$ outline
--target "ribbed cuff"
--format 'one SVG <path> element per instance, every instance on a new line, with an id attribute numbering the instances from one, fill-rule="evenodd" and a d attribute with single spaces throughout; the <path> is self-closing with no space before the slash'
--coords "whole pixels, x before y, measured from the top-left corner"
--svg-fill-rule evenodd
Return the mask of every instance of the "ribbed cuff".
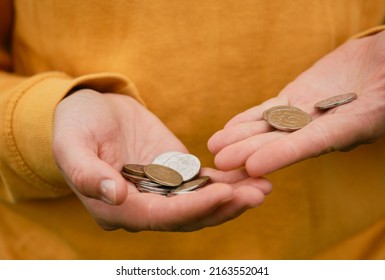
<path id="1" fill-rule="evenodd" d="M 55 108 L 62 99 L 75 88 L 87 88 L 102 92 L 110 92 L 126 94 L 131 96 L 143 103 L 133 84 L 121 74 L 105 73 L 90 74 L 75 78 L 60 72 L 49 72 L 34 76 L 23 81 L 12 90 L 11 98 L 7 102 L 4 125 L 3 129 L 5 138 L 6 150 L 5 157 L 1 156 L 7 164 L 2 169 L 8 199 L 13 201 L 38 198 L 55 197 L 70 193 L 70 190 L 66 184 L 54 160 L 52 148 L 52 136 Z"/>

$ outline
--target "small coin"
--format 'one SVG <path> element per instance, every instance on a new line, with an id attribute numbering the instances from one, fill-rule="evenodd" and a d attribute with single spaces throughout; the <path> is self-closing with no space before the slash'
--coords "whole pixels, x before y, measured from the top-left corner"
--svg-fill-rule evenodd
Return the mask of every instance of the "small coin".
<path id="1" fill-rule="evenodd" d="M 136 186 L 138 190 L 142 191 L 141 192 L 145 191 L 146 192 L 157 193 L 167 195 L 169 193 L 170 189 L 171 188 L 156 187 L 143 185 L 143 184 L 138 183 Z"/>
<path id="2" fill-rule="evenodd" d="M 210 179 L 210 177 L 208 176 L 202 176 L 191 181 L 184 183 L 178 187 L 173 189 L 170 191 L 170 195 L 174 195 L 176 194 L 190 192 L 195 190 L 207 184 Z"/>
<path id="3" fill-rule="evenodd" d="M 135 164 L 125 164 L 122 169 L 121 173 L 123 177 L 134 183 L 139 191 L 145 193 L 152 193 L 167 196 L 169 195 L 171 190 L 177 189 L 174 195 L 186 194 L 187 193 L 194 192 L 205 185 L 210 178 L 207 176 L 203 176 L 191 181 L 191 180 L 197 176 L 200 170 L 200 162 L 198 158 L 192 155 L 186 153 L 174 151 L 170 151 L 162 154 L 156 157 L 151 164 L 147 165 Z M 166 162 L 175 169 L 165 166 Z M 179 174 L 178 170 L 182 172 L 184 174 Z"/>
<path id="4" fill-rule="evenodd" d="M 159 188 L 152 188 L 139 185 L 137 185 L 137 189 L 141 192 L 147 193 L 151 193 L 163 195 L 168 195 L 169 191 L 170 190 L 164 189 L 166 190 L 163 190 Z"/>
<path id="5" fill-rule="evenodd" d="M 167 196 L 170 197 L 177 195 L 189 194 L 192 193 L 197 192 L 197 190 L 193 190 L 191 191 L 183 191 L 176 193 L 170 194 L 172 193 L 168 193 Z"/>
<path id="6" fill-rule="evenodd" d="M 176 171 L 183 176 L 183 181 L 188 181 L 196 177 L 198 174 L 200 170 L 201 166 L 199 159 L 195 156 L 191 154 L 187 154 L 183 153 L 182 154 L 176 155 L 172 157 L 163 164 L 163 165 L 168 167 Z"/>
<path id="7" fill-rule="evenodd" d="M 159 155 L 155 158 L 154 158 L 152 162 L 153 164 L 157 164 L 164 165 L 164 163 L 174 156 L 179 155 L 184 153 L 177 151 L 167 151 L 169 152 L 165 152 Z"/>
<path id="8" fill-rule="evenodd" d="M 165 186 L 161 185 L 157 183 L 150 181 L 152 182 L 144 181 L 140 181 L 136 182 L 136 184 L 146 187 L 164 188 L 167 186 Z M 170 187 L 166 187 L 168 188 L 170 188 Z"/>
<path id="9" fill-rule="evenodd" d="M 313 106 L 316 108 L 322 110 L 324 110 L 339 106 L 343 104 L 345 104 L 354 100 L 358 97 L 357 96 L 355 93 L 347 93 L 345 94 L 344 94 L 333 96 L 324 100 L 322 100 L 318 102 Z"/>
<path id="10" fill-rule="evenodd" d="M 302 128 L 311 122 L 311 116 L 298 108 L 289 106 L 288 107 L 278 108 L 274 110 L 269 112 L 267 116 L 267 121 L 270 125 L 279 130 L 286 131 L 294 131 Z"/>
<path id="11" fill-rule="evenodd" d="M 179 186 L 183 181 L 183 176 L 173 169 L 169 168 L 169 167 L 157 164 L 149 164 L 145 166 L 144 167 L 144 171 L 147 177 L 153 181 L 159 184 L 166 186 L 170 186 L 174 187 Z"/>
<path id="12" fill-rule="evenodd" d="M 121 173 L 123 177 L 135 183 L 143 181 L 149 182 L 153 182 L 150 179 L 145 176 L 142 176 L 128 173 L 124 171 L 121 172 Z"/>
<path id="13" fill-rule="evenodd" d="M 267 122 L 269 113 L 275 110 L 282 109 L 289 109 L 298 110 L 302 111 L 302 110 L 298 108 L 293 106 L 279 105 L 280 106 L 275 106 L 268 109 L 263 112 L 263 117 Z"/>
<path id="14" fill-rule="evenodd" d="M 131 174 L 141 176 L 145 176 L 144 169 L 144 165 L 138 164 L 125 164 L 122 171 Z"/>

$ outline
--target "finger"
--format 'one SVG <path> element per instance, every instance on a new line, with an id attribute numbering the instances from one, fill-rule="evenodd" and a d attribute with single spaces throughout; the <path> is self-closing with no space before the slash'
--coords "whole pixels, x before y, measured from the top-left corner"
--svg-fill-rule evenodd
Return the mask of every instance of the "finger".
<path id="1" fill-rule="evenodd" d="M 109 215 L 109 220 L 113 223 L 122 225 L 120 226 L 128 231 L 147 230 L 170 231 L 180 231 L 182 225 L 195 223 L 204 217 L 213 213 L 221 205 L 232 199 L 234 195 L 234 191 L 232 187 L 226 184 L 217 183 L 208 186 L 196 192 L 169 197 L 165 197 L 155 194 L 143 193 L 129 195 L 125 205 L 129 205 L 130 218 L 127 220 L 127 214 L 122 211 L 117 211 Z"/>
<path id="2" fill-rule="evenodd" d="M 228 146 L 224 148 L 219 152 L 216 155 L 214 160 L 216 167 L 222 170 L 229 170 L 237 168 L 244 166 L 249 157 L 258 150 L 261 149 L 264 145 L 284 136 L 286 132 L 277 131 L 273 131 L 259 135 L 253 136 Z"/>
<path id="3" fill-rule="evenodd" d="M 227 128 L 240 123 L 246 122 L 250 122 L 263 119 L 263 112 L 268 109 L 274 106 L 281 105 L 288 105 L 288 102 L 286 98 L 282 96 L 278 96 L 278 97 L 273 98 L 266 101 L 259 105 L 249 109 L 237 115 L 230 120 L 225 126 L 225 128 Z"/>
<path id="4" fill-rule="evenodd" d="M 210 151 L 214 154 L 218 153 L 222 149 L 227 146 L 244 139 L 259 134 L 267 132 L 272 130 L 271 126 L 270 126 L 264 121 L 253 121 L 251 122 L 243 122 L 236 125 L 229 126 L 224 129 L 217 132 L 209 139 L 208 143 L 208 147 Z"/>
<path id="5" fill-rule="evenodd" d="M 229 121 L 226 123 L 225 128 L 226 128 L 245 122 L 250 122 L 260 120 L 262 119 L 263 112 L 263 108 L 260 107 L 262 106 L 257 106 L 252 108 L 251 108 L 235 116 Z"/>
<path id="6" fill-rule="evenodd" d="M 266 195 L 272 192 L 272 185 L 270 181 L 265 178 L 261 177 L 253 178 L 255 177 L 250 177 L 246 179 L 237 183 L 232 185 L 234 189 L 242 188 L 245 186 L 250 186 L 254 188 L 256 188 L 260 190 Z"/>
<path id="7" fill-rule="evenodd" d="M 233 219 L 239 216 L 247 210 L 258 206 L 264 202 L 265 196 L 261 189 L 267 189 L 271 187 L 270 183 L 267 182 L 267 180 L 262 180 L 258 182 L 254 180 L 254 184 L 252 184 L 248 181 L 243 182 L 235 188 L 234 197 L 230 200 L 224 203 L 215 209 L 211 214 L 212 215 L 207 215 L 193 223 L 186 224 L 181 227 L 180 226 L 180 230 L 187 231 L 197 230 L 198 229 L 207 227 L 216 226 Z M 263 187 L 262 185 L 267 185 Z"/>
<path id="8" fill-rule="evenodd" d="M 250 178 L 231 185 L 219 183 L 212 184 L 198 191 L 172 197 L 166 197 L 155 194 L 147 193 L 135 193 L 129 194 L 125 202 L 120 208 L 112 207 L 98 207 L 99 201 L 92 201 L 96 209 L 103 209 L 97 216 L 102 216 L 102 218 L 96 218 L 97 222 L 105 229 L 113 229 L 122 228 L 128 231 L 133 232 L 145 230 L 186 231 L 197 230 L 207 226 L 214 226 L 233 218 L 249 208 L 260 204 L 263 199 L 260 193 L 271 191 L 271 185 L 266 179 L 260 178 L 256 179 Z M 235 198 L 235 196 L 240 196 L 228 205 L 228 202 Z M 127 211 L 121 210 L 123 206 L 127 206 Z M 245 190 L 239 191 L 240 188 L 245 188 Z M 225 208 L 229 208 L 226 212 Z"/>
<path id="9" fill-rule="evenodd" d="M 351 118 L 344 118 L 340 116 L 336 118 L 326 116 L 318 121 L 314 121 L 309 124 L 300 130 L 288 134 L 284 137 L 277 138 L 276 140 L 264 144 L 261 148 L 256 150 L 246 161 L 246 168 L 248 173 L 252 176 L 261 176 L 303 160 L 307 158 L 314 157 L 337 150 L 351 142 L 355 134 L 353 126 L 351 124 Z"/>
<path id="10" fill-rule="evenodd" d="M 113 168 L 111 165 L 97 157 L 97 156 L 93 150 L 85 148 L 81 148 L 75 145 L 71 145 L 71 149 L 67 149 L 63 147 L 60 157 L 60 167 L 65 175 L 66 179 L 74 191 L 86 197 L 97 199 L 113 205 L 122 203 L 125 199 L 127 195 L 127 187 L 128 185 L 125 179 L 121 176 L 120 172 Z"/>
<path id="11" fill-rule="evenodd" d="M 210 181 L 213 183 L 224 183 L 231 184 L 232 188 L 236 188 L 240 185 L 250 185 L 254 186 L 258 188 L 266 194 L 270 193 L 272 189 L 271 183 L 266 179 L 261 177 L 255 178 L 250 176 L 244 168 L 234 170 L 226 171 L 217 170 L 209 168 L 203 168 L 201 171 L 201 175 L 210 176 Z"/>
<path id="12" fill-rule="evenodd" d="M 244 168 L 234 170 L 224 171 L 205 167 L 207 168 L 202 168 L 200 172 L 200 175 L 205 176 L 209 176 L 211 182 L 225 183 L 229 184 L 234 183 L 236 183 L 245 179 L 250 178 L 250 177 Z"/>

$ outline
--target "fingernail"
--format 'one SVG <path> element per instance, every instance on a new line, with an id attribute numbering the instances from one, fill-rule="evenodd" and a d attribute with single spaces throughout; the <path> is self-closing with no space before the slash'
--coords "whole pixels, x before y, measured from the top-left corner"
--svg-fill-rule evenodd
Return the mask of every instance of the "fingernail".
<path id="1" fill-rule="evenodd" d="M 116 185 L 115 181 L 108 179 L 104 180 L 102 180 L 100 184 L 100 188 L 102 193 L 101 201 L 102 200 L 107 203 L 112 205 L 116 204 Z"/>

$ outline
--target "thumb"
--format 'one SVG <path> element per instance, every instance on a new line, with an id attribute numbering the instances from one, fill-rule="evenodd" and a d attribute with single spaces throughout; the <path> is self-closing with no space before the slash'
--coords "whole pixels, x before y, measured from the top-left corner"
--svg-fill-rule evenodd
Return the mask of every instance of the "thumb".
<path id="1" fill-rule="evenodd" d="M 127 181 L 123 178 L 118 170 L 114 169 L 111 165 L 97 157 L 98 156 L 91 151 L 77 150 L 72 149 L 71 155 L 66 154 L 59 157 L 57 157 L 58 164 L 72 190 L 76 193 L 86 197 L 101 200 L 109 204 L 116 205 L 123 203 L 127 195 Z"/>

